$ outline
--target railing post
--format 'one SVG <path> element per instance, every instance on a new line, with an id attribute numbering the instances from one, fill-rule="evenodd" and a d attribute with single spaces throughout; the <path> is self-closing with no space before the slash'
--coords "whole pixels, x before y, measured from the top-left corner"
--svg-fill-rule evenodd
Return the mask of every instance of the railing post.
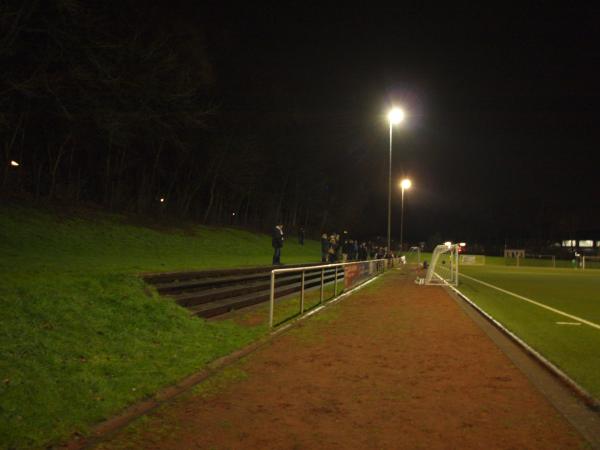
<path id="1" fill-rule="evenodd" d="M 269 322 L 269 327 L 272 328 L 273 326 L 274 307 L 275 289 L 275 273 L 273 270 L 271 273 L 270 294 L 270 301 Z"/>
<path id="2" fill-rule="evenodd" d="M 338 270 L 338 266 L 336 266 L 335 269 L 335 273 L 334 290 L 334 297 L 338 296 L 337 295 L 337 286 Z"/>
<path id="3" fill-rule="evenodd" d="M 321 277 L 320 296 L 320 303 L 323 303 L 324 293 L 324 268 L 322 268 L 321 271 Z"/>
<path id="4" fill-rule="evenodd" d="M 303 314 L 304 310 L 304 300 L 305 280 L 305 272 L 306 271 L 302 270 L 301 277 L 301 297 L 300 310 L 300 314 Z"/>

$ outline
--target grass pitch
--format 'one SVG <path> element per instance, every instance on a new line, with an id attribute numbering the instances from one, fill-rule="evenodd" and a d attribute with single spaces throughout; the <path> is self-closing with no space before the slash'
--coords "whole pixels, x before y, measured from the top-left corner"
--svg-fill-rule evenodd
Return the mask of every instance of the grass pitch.
<path id="1" fill-rule="evenodd" d="M 600 270 L 582 270 L 559 268 L 527 267 L 510 267 L 488 263 L 483 266 L 460 266 L 461 273 L 532 300 L 555 310 L 553 311 L 491 288 L 466 277 L 461 277 L 459 289 L 485 311 L 526 342 L 568 375 L 596 398 L 600 400 L 600 329 L 593 326 L 600 325 Z"/>

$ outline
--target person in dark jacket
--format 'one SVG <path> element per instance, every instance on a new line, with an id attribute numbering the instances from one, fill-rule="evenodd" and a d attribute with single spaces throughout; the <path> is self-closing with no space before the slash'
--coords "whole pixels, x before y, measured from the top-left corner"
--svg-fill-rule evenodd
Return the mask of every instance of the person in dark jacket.
<path id="1" fill-rule="evenodd" d="M 326 233 L 323 233 L 321 237 L 321 262 L 327 262 L 328 257 L 328 253 L 330 245 L 328 237 Z"/>
<path id="2" fill-rule="evenodd" d="M 304 245 L 304 241 L 305 233 L 304 228 L 300 227 L 298 231 L 298 240 L 300 245 L 302 246 Z"/>
<path id="3" fill-rule="evenodd" d="M 329 241 L 330 245 L 328 251 L 328 262 L 331 263 L 335 263 L 336 261 L 336 257 L 338 249 L 338 242 L 336 238 L 336 234 L 335 233 L 330 236 Z"/>
<path id="4" fill-rule="evenodd" d="M 364 242 L 360 244 L 359 251 L 359 260 L 363 261 L 368 259 L 368 255 L 367 244 Z"/>
<path id="5" fill-rule="evenodd" d="M 282 264 L 280 260 L 281 253 L 281 249 L 283 246 L 284 237 L 283 228 L 283 224 L 277 224 L 273 230 L 272 235 L 272 246 L 274 249 L 273 261 L 273 265 L 280 265 Z"/>

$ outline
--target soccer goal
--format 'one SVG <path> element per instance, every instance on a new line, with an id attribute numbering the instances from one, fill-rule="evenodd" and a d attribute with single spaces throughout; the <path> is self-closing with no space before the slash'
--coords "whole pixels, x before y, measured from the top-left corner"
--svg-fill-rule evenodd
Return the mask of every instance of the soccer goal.
<path id="1" fill-rule="evenodd" d="M 515 256 L 505 256 L 505 265 L 519 266 L 528 267 L 526 266 L 535 267 L 549 267 L 556 268 L 556 259 L 555 255 L 541 254 L 519 254 Z"/>
<path id="2" fill-rule="evenodd" d="M 600 269 L 600 256 L 587 256 L 583 255 L 581 265 L 582 269 Z"/>
<path id="3" fill-rule="evenodd" d="M 409 264 L 415 264 L 420 267 L 421 261 L 421 254 L 420 247 L 416 246 L 409 248 L 409 251 L 405 254 L 406 259 L 406 263 Z"/>
<path id="4" fill-rule="evenodd" d="M 458 286 L 459 246 L 456 244 L 441 244 L 436 246 L 432 254 L 431 261 L 426 274 L 425 278 L 415 280 L 418 284 L 433 285 L 448 284 Z"/>
<path id="5" fill-rule="evenodd" d="M 485 265 L 485 255 L 478 255 L 460 254 L 459 257 L 459 261 L 461 265 Z"/>
<path id="6" fill-rule="evenodd" d="M 555 255 L 539 254 L 525 254 L 523 258 L 519 258 L 518 265 L 523 266 L 548 267 L 556 268 L 556 259 Z"/>

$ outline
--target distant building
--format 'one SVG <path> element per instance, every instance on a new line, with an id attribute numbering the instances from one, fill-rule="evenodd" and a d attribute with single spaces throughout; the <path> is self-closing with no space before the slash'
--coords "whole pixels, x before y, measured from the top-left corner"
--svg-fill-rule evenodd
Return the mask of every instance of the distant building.
<path id="1" fill-rule="evenodd" d="M 504 249 L 504 257 L 507 258 L 524 258 L 525 256 L 525 249 Z"/>

